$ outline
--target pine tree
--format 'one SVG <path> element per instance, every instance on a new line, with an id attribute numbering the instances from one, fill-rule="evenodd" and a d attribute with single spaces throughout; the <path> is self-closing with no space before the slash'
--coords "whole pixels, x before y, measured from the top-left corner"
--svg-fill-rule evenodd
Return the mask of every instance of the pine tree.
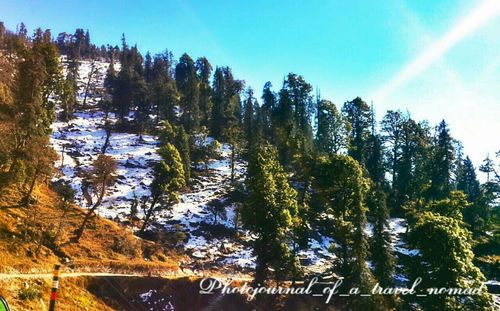
<path id="1" fill-rule="evenodd" d="M 201 116 L 200 117 L 200 124 L 206 127 L 210 125 L 210 120 L 212 113 L 212 103 L 210 81 L 209 81 L 212 71 L 212 67 L 208 60 L 204 57 L 202 57 L 197 59 L 196 63 L 196 67 L 198 76 L 198 80 L 200 81 L 199 89 L 199 104 Z"/>
<path id="2" fill-rule="evenodd" d="M 234 79 L 230 67 L 217 67 L 215 71 L 212 89 L 213 95 L 212 94 L 213 104 L 210 131 L 213 137 L 217 139 L 221 139 L 223 134 L 223 129 L 229 126 L 241 124 L 241 112 L 240 93 L 244 87 L 244 82 L 239 80 Z"/>
<path id="3" fill-rule="evenodd" d="M 310 122 L 313 111 L 312 96 L 311 97 L 312 86 L 304 80 L 302 76 L 293 73 L 289 73 L 283 83 L 283 86 L 279 93 L 279 98 L 278 105 L 276 109 L 275 133 L 275 137 L 280 157 L 280 162 L 289 166 L 296 166 L 301 167 L 307 155 L 311 154 L 313 145 L 312 132 L 312 128 Z"/>
<path id="4" fill-rule="evenodd" d="M 254 249 L 257 259 L 254 282 L 262 285 L 271 274 L 270 268 L 275 270 L 275 278 L 281 275 L 284 269 L 289 269 L 295 262 L 291 255 L 289 245 L 289 232 L 297 220 L 298 207 L 296 202 L 297 192 L 289 185 L 287 177 L 277 158 L 276 149 L 270 146 L 263 146 L 249 163 L 249 171 L 246 183 L 248 187 L 248 197 L 241 212 L 242 219 L 245 227 L 257 236 L 254 242 Z"/>
<path id="5" fill-rule="evenodd" d="M 236 172 L 235 168 L 237 157 L 242 153 L 244 141 L 242 136 L 242 131 L 240 127 L 236 125 L 232 125 L 232 126 L 225 128 L 223 134 L 225 141 L 229 144 L 231 152 L 230 154 L 231 182 L 234 182 L 236 176 Z M 253 152 L 254 150 L 248 151 Z"/>
<path id="6" fill-rule="evenodd" d="M 191 161 L 190 150 L 189 137 L 181 124 L 177 129 L 175 136 L 176 147 L 178 150 L 182 159 L 183 166 L 185 179 L 185 184 L 190 184 L 191 172 Z"/>
<path id="7" fill-rule="evenodd" d="M 368 239 L 364 230 L 366 223 L 366 215 L 365 196 L 368 189 L 368 180 L 363 177 L 363 171 L 361 165 L 350 156 L 338 155 L 334 154 L 328 158 L 324 157 L 318 158 L 315 174 L 316 188 L 318 192 L 319 198 L 325 207 L 324 214 L 329 223 L 328 235 L 337 241 L 339 247 L 333 249 L 338 259 L 333 264 L 333 268 L 344 278 L 343 289 L 358 287 L 361 292 L 370 292 L 374 284 L 374 277 L 366 263 L 368 256 Z M 351 301 L 351 308 L 356 309 L 379 308 L 384 307 L 376 304 L 372 299 L 377 299 L 373 296 L 364 300 L 364 296 Z"/>
<path id="8" fill-rule="evenodd" d="M 266 82 L 263 88 L 262 97 L 261 96 L 262 101 L 261 114 L 264 137 L 267 141 L 274 142 L 274 124 L 275 112 L 277 104 L 276 94 L 271 90 L 272 86 L 271 82 Z"/>
<path id="9" fill-rule="evenodd" d="M 61 90 L 61 99 L 60 97 L 61 103 L 62 113 L 61 117 L 63 121 L 69 121 L 73 116 L 74 106 L 76 102 L 76 96 L 75 91 L 73 87 L 73 81 L 68 74 L 66 78 L 62 83 L 63 83 Z"/>
<path id="10" fill-rule="evenodd" d="M 453 144 L 453 140 L 450 135 L 448 127 L 445 121 L 441 121 L 436 130 L 437 132 L 433 148 L 432 161 L 430 169 L 431 184 L 427 194 L 427 198 L 432 199 L 439 199 L 444 198 L 449 195 L 449 194 L 452 189 L 451 181 L 454 163 L 455 151 Z"/>
<path id="11" fill-rule="evenodd" d="M 346 148 L 348 144 L 348 135 L 350 131 L 350 125 L 344 116 L 341 115 L 335 105 L 331 102 L 327 100 L 321 100 L 318 102 L 317 115 L 317 128 L 315 144 L 317 152 L 324 154 L 339 153 L 341 149 Z"/>
<path id="12" fill-rule="evenodd" d="M 57 155 L 53 149 L 51 148 L 49 140 L 47 136 L 37 137 L 32 139 L 27 147 L 24 167 L 27 169 L 27 176 L 29 180 L 29 185 L 25 195 L 21 202 L 24 207 L 27 207 L 31 204 L 32 196 L 37 181 L 41 179 L 50 177 L 53 173 L 53 162 L 57 159 Z"/>
<path id="13" fill-rule="evenodd" d="M 200 119 L 199 96 L 199 83 L 195 64 L 191 58 L 187 54 L 183 54 L 175 68 L 175 78 L 177 86 L 181 96 L 180 100 L 180 104 L 182 111 L 181 122 L 188 133 L 191 133 L 197 130 L 199 125 Z"/>
<path id="14" fill-rule="evenodd" d="M 156 124 L 158 125 L 161 120 L 166 120 L 170 122 L 177 122 L 177 116 L 175 110 L 179 102 L 179 95 L 175 81 L 172 75 L 172 69 L 173 57 L 172 53 L 165 51 L 164 53 L 154 56 L 152 80 L 151 85 L 151 98 L 154 111 L 156 114 Z"/>
<path id="15" fill-rule="evenodd" d="M 146 212 L 140 232 L 143 233 L 147 227 L 150 219 L 159 208 L 165 209 L 170 207 L 179 201 L 179 195 L 178 191 L 185 185 L 185 177 L 181 158 L 177 150 L 174 145 L 168 143 L 158 151 L 162 159 L 155 167 L 153 172 L 154 178 L 150 187 L 151 191 L 151 202 L 149 207 Z M 161 201 L 162 201 L 160 205 L 156 205 Z"/>
<path id="16" fill-rule="evenodd" d="M 483 288 L 480 294 L 476 295 L 429 295 L 415 301 L 426 310 L 456 310 L 460 309 L 473 310 L 489 310 L 492 306 L 490 297 L 483 285 L 484 277 L 480 270 L 473 263 L 472 240 L 471 235 L 460 220 L 425 211 L 419 219 L 415 227 L 410 233 L 409 243 L 420 251 L 414 258 L 418 268 L 410 270 L 412 277 L 422 277 L 420 288 L 457 288 L 466 289 Z"/>
<path id="17" fill-rule="evenodd" d="M 12 118 L 15 122 L 13 130 L 14 139 L 9 158 L 11 159 L 8 175 L 14 180 L 24 173 L 20 164 L 24 161 L 29 161 L 29 148 L 33 141 L 47 136 L 52 132 L 50 127 L 55 118 L 55 100 L 59 99 L 61 95 L 60 83 L 62 75 L 57 48 L 51 41 L 49 32 L 44 33 L 38 29 L 33 40 L 32 46 L 24 48 L 20 52 L 21 60 L 18 64 L 16 79 L 14 86 Z"/>
<path id="18" fill-rule="evenodd" d="M 370 133 L 370 128 L 372 116 L 370 107 L 360 98 L 358 97 L 353 100 L 345 103 L 342 109 L 342 111 L 347 119 L 351 126 L 351 133 L 349 139 L 349 143 L 348 154 L 360 163 L 364 165 L 366 160 L 366 149 L 367 143 Z"/>
<path id="19" fill-rule="evenodd" d="M 211 121 L 211 128 L 210 126 L 211 133 L 214 138 L 218 139 L 222 136 L 222 132 L 226 122 L 225 113 L 225 104 L 224 106 L 225 96 L 226 82 L 221 68 L 217 67 L 214 74 L 213 87 L 212 86 L 213 94 L 213 105 Z"/>
<path id="20" fill-rule="evenodd" d="M 493 174 L 491 173 L 495 173 L 493 160 L 488 155 L 479 168 L 479 170 L 487 175 L 487 182 L 490 182 L 491 178 Z"/>
<path id="21" fill-rule="evenodd" d="M 243 123 L 244 135 L 245 139 L 249 146 L 251 146 L 255 143 L 256 127 L 256 121 L 255 108 L 256 106 L 254 102 L 253 91 L 250 87 L 247 90 L 247 97 L 244 102 L 243 113 Z"/>
<path id="22" fill-rule="evenodd" d="M 150 120 L 150 114 L 151 110 L 150 101 L 150 90 L 144 78 L 140 76 L 136 76 L 131 86 L 133 89 L 132 101 L 136 107 L 135 118 L 137 125 L 139 137 L 139 140 L 142 141 L 142 136 Z"/>
<path id="23" fill-rule="evenodd" d="M 439 200 L 435 200 L 428 202 L 426 208 L 432 212 L 438 214 L 442 215 L 447 217 L 454 218 L 461 221 L 463 218 L 463 210 L 467 209 L 470 205 L 465 194 L 461 191 L 451 191 L 448 197 Z"/>
<path id="24" fill-rule="evenodd" d="M 459 163 L 456 179 L 457 179 L 456 186 L 457 190 L 463 191 L 467 196 L 468 201 L 473 202 L 477 200 L 480 195 L 480 185 L 472 162 L 468 156 L 461 162 L 463 163 Z"/>
<path id="25" fill-rule="evenodd" d="M 367 204 L 374 218 L 373 227 L 373 235 L 371 243 L 371 258 L 374 269 L 374 274 L 380 285 L 382 288 L 392 287 L 394 282 L 395 266 L 395 258 L 393 252 L 389 223 L 389 213 L 386 204 L 386 197 L 379 184 L 373 184 L 368 197 Z"/>
<path id="26" fill-rule="evenodd" d="M 191 155 L 189 137 L 185 131 L 182 125 L 172 126 L 170 122 L 164 120 L 163 126 L 159 134 L 159 140 L 162 145 L 171 144 L 175 146 L 179 153 L 182 160 L 185 178 L 185 183 L 188 184 L 190 183 L 191 166 Z"/>
<path id="27" fill-rule="evenodd" d="M 406 117 L 399 111 L 395 111 L 389 110 L 382 120 L 381 124 L 381 128 L 383 135 L 384 143 L 389 144 L 388 160 L 389 164 L 390 172 L 392 176 L 392 184 L 394 192 L 398 193 L 398 170 L 399 164 L 401 160 L 402 147 L 403 125 L 406 121 Z"/>
<path id="28" fill-rule="evenodd" d="M 145 56 L 144 65 L 144 78 L 146 82 L 146 83 L 150 84 L 152 82 L 153 76 L 153 61 L 150 52 L 148 51 Z"/>

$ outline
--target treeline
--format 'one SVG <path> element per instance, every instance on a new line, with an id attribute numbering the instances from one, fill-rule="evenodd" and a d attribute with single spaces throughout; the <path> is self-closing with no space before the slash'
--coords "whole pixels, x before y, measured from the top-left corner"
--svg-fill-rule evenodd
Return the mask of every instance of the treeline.
<path id="1" fill-rule="evenodd" d="M 259 102 L 251 88 L 245 88 L 242 80 L 235 79 L 229 67 L 216 67 L 212 75 L 212 65 L 203 57 L 194 60 L 185 53 L 176 62 L 171 52 L 142 56 L 136 46 L 129 47 L 123 37 L 119 55 L 120 71 L 115 73 L 113 64 L 108 72 L 106 86 L 110 95 L 109 108 L 116 112 L 122 124 L 133 121 L 139 133 L 158 130 L 162 137 L 161 162 L 155 167 L 150 204 L 141 232 L 145 229 L 152 213 L 177 202 L 179 189 L 190 182 L 192 164 L 207 156 L 209 148 L 199 150 L 205 143 L 196 143 L 196 138 L 207 134 L 232 146 L 232 165 L 237 156 L 250 161 L 240 211 L 244 226 L 258 236 L 253 246 L 257 256 L 256 281 L 296 279 L 302 274 L 297 255 L 301 249 L 308 249 L 307 238 L 319 233 L 334 239 L 332 270 L 345 277 L 344 288 L 358 287 L 365 292 L 370 290 L 377 281 L 383 287 L 394 286 L 396 260 L 389 231 L 389 215 L 404 217 L 408 222 L 408 247 L 418 249 L 418 255 L 404 261 L 406 275 L 423 278 L 423 287 L 481 287 L 484 278 L 470 257 L 474 240 L 491 239 L 486 233 L 496 222 L 495 208 L 498 196 L 498 180 L 480 185 L 473 164 L 463 151 L 460 143 L 451 136 L 448 126 L 444 120 L 434 127 L 423 121 L 414 120 L 409 113 L 388 110 L 379 123 L 372 108 L 359 97 L 338 107 L 330 101 L 313 96 L 313 88 L 301 75 L 289 73 L 276 93 L 267 82 Z M 417 301 L 426 308 L 452 309 L 461 304 L 480 309 L 488 305 L 489 297 L 484 294 L 474 297 L 431 297 Z M 395 305 L 396 300 L 372 298 L 354 299 L 352 308 L 360 307 L 384 309 Z M 364 230 L 368 221 L 373 225 L 373 236 L 369 237 Z M 367 260 L 372 263 L 373 269 L 368 269 Z"/>
<path id="2" fill-rule="evenodd" d="M 105 112 L 114 112 L 120 121 L 116 125 L 106 124 L 106 133 L 125 128 L 136 130 L 140 139 L 144 133 L 159 134 L 161 160 L 155 167 L 149 202 L 141 232 L 147 229 L 149 219 L 157 211 L 177 202 L 180 190 L 191 182 L 194 163 L 205 162 L 216 155 L 217 141 L 226 142 L 231 148 L 231 166 L 239 156 L 249 161 L 245 187 L 239 187 L 243 198 L 238 210 L 244 227 L 255 234 L 254 249 L 257 256 L 255 279 L 259 283 L 299 278 L 303 273 L 297 256 L 300 250 L 308 248 L 308 238 L 319 234 L 333 239 L 331 270 L 346 278 L 342 289 L 356 287 L 367 293 L 377 281 L 383 287 L 394 286 L 397 261 L 407 276 L 424 278 L 420 287 L 479 287 L 485 278 L 473 262 L 473 245 L 483 245 L 481 254 L 494 254 L 498 239 L 496 232 L 498 224 L 498 200 L 500 179 L 493 161 L 488 158 L 479 169 L 488 175 L 486 183 L 479 184 L 475 168 L 458 141 L 452 137 L 444 120 L 434 127 L 423 121 L 414 120 L 408 112 L 388 111 L 378 122 L 373 108 L 359 97 L 340 105 L 313 95 L 313 88 L 302 76 L 292 73 L 286 76 L 280 89 L 275 91 L 269 82 L 264 85 L 261 98 L 257 99 L 253 90 L 234 77 L 229 67 L 213 67 L 204 56 L 195 60 L 185 53 L 177 61 L 171 52 L 142 56 L 136 46 L 129 47 L 123 35 L 121 47 L 93 48 L 88 35 L 79 30 L 71 38 L 64 34 L 55 44 L 48 31 L 37 30 L 32 40 L 24 32 L 11 33 L 2 29 L 0 40 L 3 52 L 16 51 L 16 56 L 7 62 L 16 78 L 12 84 L 2 77 L 0 90 L 2 127 L 2 175 L 7 180 L 24 181 L 28 190 L 50 165 L 48 141 L 55 103 L 60 101 L 63 119 L 70 119 L 74 108 L 77 70 L 79 61 L 101 51 L 110 62 L 105 82 L 106 93 L 98 104 Z M 417 303 L 429 310 L 453 310 L 464 304 L 469 309 L 484 310 L 491 300 L 485 293 L 475 296 L 452 296 L 406 297 L 406 303 Z M 407 247 L 418 250 L 417 255 L 396 258 L 389 231 L 390 215 L 406 218 L 408 224 Z M 372 296 L 349 300 L 350 309 L 387 309 L 403 302 Z M 101 194 L 110 180 L 114 165 L 103 155 L 101 160 L 106 169 L 93 171 L 95 192 Z M 68 57 L 67 77 L 62 76 L 57 49 Z M 372 237 L 364 231 L 368 222 L 372 224 Z M 109 179 L 98 178 L 98 172 L 106 172 Z M 90 213 L 103 200 L 99 195 Z M 216 139 L 211 144 L 208 135 Z M 35 152 L 29 148 L 43 148 Z"/>

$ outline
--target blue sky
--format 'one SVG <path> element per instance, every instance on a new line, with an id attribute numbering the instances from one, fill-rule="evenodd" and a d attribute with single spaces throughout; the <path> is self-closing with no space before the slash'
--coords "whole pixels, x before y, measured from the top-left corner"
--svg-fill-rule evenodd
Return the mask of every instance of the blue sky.
<path id="1" fill-rule="evenodd" d="M 444 118 L 450 123 L 452 134 L 463 142 L 466 151 L 477 165 L 487 155 L 500 149 L 500 13 L 500 0 L 453 0 L 315 1 L 265 1 L 261 0 L 229 1 L 160 0 L 156 1 L 106 1 L 90 0 L 42 1 L 0 0 L 0 19 L 12 30 L 23 20 L 30 30 L 38 26 L 52 29 L 54 34 L 64 31 L 71 32 L 78 27 L 90 30 L 92 40 L 98 44 L 109 43 L 118 44 L 121 34 L 125 33 L 129 44 L 136 43 L 141 51 L 159 52 L 167 48 L 178 57 L 185 51 L 193 57 L 206 56 L 213 65 L 230 65 L 237 77 L 243 79 L 259 93 L 266 81 L 272 81 L 277 91 L 284 75 L 291 71 L 302 74 L 308 82 L 320 89 L 322 97 L 340 104 L 359 95 L 368 102 L 373 100 L 379 118 L 389 109 L 409 110 L 416 119 L 429 119 L 432 125 Z"/>

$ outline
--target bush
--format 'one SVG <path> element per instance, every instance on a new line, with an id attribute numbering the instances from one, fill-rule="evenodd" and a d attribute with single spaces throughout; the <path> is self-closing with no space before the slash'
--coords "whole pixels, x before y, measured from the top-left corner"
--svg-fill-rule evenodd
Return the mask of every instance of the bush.
<path id="1" fill-rule="evenodd" d="M 133 243 L 129 240 L 122 236 L 118 237 L 114 237 L 113 244 L 111 245 L 111 249 L 115 252 L 127 255 L 132 256 L 132 257 L 137 255 L 136 247 L 135 243 Z"/>
<path id="2" fill-rule="evenodd" d="M 22 288 L 19 292 L 19 298 L 22 300 L 33 300 L 39 298 L 41 298 L 41 293 L 38 289 L 29 287 L 27 288 Z"/>

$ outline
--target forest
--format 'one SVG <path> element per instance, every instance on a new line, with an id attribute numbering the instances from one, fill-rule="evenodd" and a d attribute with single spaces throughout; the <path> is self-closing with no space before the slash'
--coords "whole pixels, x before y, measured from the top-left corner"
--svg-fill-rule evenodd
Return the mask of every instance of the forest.
<path id="1" fill-rule="evenodd" d="M 32 36 L 22 22 L 16 31 L 7 30 L 0 22 L 0 198 L 9 189 L 20 189 L 22 198 L 19 204 L 24 209 L 37 209 L 36 189 L 46 183 L 64 202 L 75 203 L 75 192 L 80 191 L 86 208 L 78 227 L 67 239 L 77 245 L 92 227 L 91 223 L 110 193 L 110 187 L 119 182 L 118 163 L 110 149 L 110 137 L 116 133 L 132 133 L 139 143 L 147 142 L 150 136 L 157 137 L 156 161 L 147 164 L 153 178 L 142 197 L 135 194 L 131 204 L 129 226 L 137 237 L 154 241 L 159 239 L 158 217 L 182 202 L 181 195 L 198 184 L 199 180 L 210 173 L 212 161 L 218 158 L 222 147 L 227 147 L 231 201 L 234 207 L 236 230 L 253 237 L 249 243 L 256 262 L 250 271 L 256 285 L 300 280 L 313 275 L 304 269 L 298 254 L 310 248 L 310 238 L 320 236 L 329 239 L 330 260 L 325 263 L 325 274 L 343 277 L 341 291 L 356 287 L 362 292 L 370 292 L 375 285 L 386 288 L 410 284 L 418 277 L 422 278 L 421 288 L 484 288 L 479 295 L 430 295 L 426 297 L 381 295 L 344 300 L 345 310 L 491 310 L 493 301 L 484 282 L 498 279 L 499 253 L 500 152 L 486 157 L 482 163 L 472 163 L 460 141 L 453 136 L 446 121 L 435 124 L 413 118 L 410 111 L 377 111 L 374 105 L 358 97 L 340 104 L 325 98 L 298 73 L 285 73 L 282 85 L 276 86 L 268 82 L 257 91 L 246 85 L 243 77 L 235 77 L 230 66 L 213 65 L 203 56 L 196 58 L 184 53 L 178 59 L 168 50 L 158 53 L 141 53 L 136 45 L 130 45 L 123 34 L 120 46 L 92 44 L 88 30 L 78 29 L 73 33 L 52 34 L 49 30 L 36 29 Z M 81 172 L 78 190 L 70 181 L 57 178 L 59 151 L 55 152 L 51 137 L 54 122 L 68 123 L 81 111 L 98 111 L 103 113 L 104 144 L 96 150 L 87 169 Z M 400 242 L 410 252 L 398 252 L 389 224 L 393 218 L 403 219 L 406 226 Z M 97 61 L 107 65 L 102 87 L 95 87 L 90 81 Z M 170 249 L 181 247 L 187 233 L 177 227 L 177 232 L 167 231 Z M 226 214 L 222 201 L 212 200 L 208 208 L 215 222 Z M 49 232 L 39 243 L 57 248 L 62 233 L 58 230 Z M 87 85 L 78 85 L 79 69 L 83 61 L 91 64 Z M 244 163 L 244 175 L 238 179 L 238 163 Z M 30 231 L 34 240 L 40 235 L 34 228 Z"/>

